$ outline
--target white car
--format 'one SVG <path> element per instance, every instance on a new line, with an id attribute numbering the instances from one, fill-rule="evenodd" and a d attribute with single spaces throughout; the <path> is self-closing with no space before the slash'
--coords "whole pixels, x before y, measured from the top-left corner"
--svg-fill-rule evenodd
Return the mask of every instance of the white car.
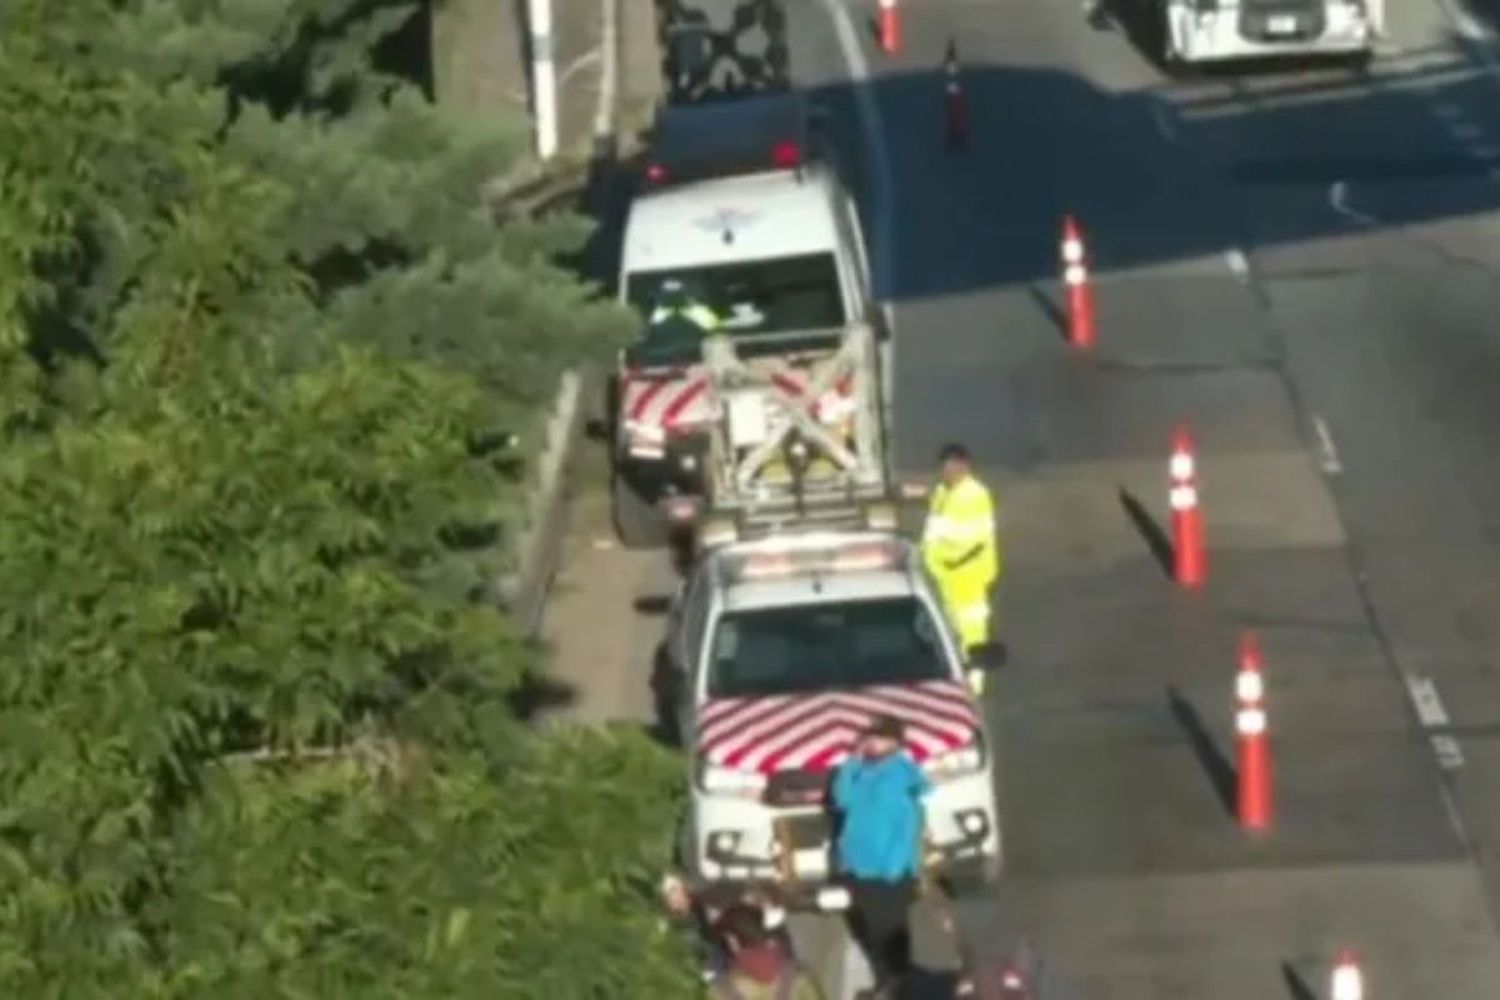
<path id="1" fill-rule="evenodd" d="M 726 545 L 705 554 L 673 605 L 667 648 L 677 731 L 693 755 L 692 796 L 681 849 L 688 872 L 700 889 L 775 883 L 789 904 L 800 908 L 841 909 L 848 900 L 836 883 L 827 784 L 834 769 L 849 755 L 861 730 L 877 715 L 894 715 L 906 724 L 908 749 L 934 782 L 926 803 L 926 857 L 929 867 L 959 890 L 983 886 L 999 875 L 1001 832 L 994 785 L 994 747 L 965 678 L 966 669 L 997 667 L 1003 655 L 999 647 L 986 647 L 975 662 L 965 664 L 915 545 L 882 531 L 785 536 Z"/>

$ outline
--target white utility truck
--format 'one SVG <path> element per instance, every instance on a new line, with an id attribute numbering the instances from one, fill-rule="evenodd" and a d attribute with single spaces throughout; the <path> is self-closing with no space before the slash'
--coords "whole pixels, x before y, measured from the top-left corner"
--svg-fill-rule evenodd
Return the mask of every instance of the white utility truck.
<path id="1" fill-rule="evenodd" d="M 745 382 L 772 392 L 761 400 L 773 410 L 795 412 L 812 419 L 800 425 L 803 436 L 818 436 L 817 426 L 836 436 L 883 434 L 884 379 L 881 316 L 872 308 L 868 259 L 856 204 L 828 159 L 807 157 L 796 115 L 779 116 L 773 110 L 760 119 L 768 125 L 758 165 L 742 140 L 733 151 L 734 168 L 721 177 L 691 158 L 652 160 L 661 175 L 632 202 L 624 232 L 619 283 L 621 299 L 638 310 L 644 329 L 637 342 L 621 352 L 611 384 L 616 522 L 627 545 L 661 542 L 670 523 L 693 517 L 692 502 L 712 492 L 726 500 L 724 480 L 709 481 L 727 459 L 724 450 L 748 446 L 750 403 L 735 403 L 737 445 L 726 439 L 732 387 Z M 716 318 L 711 331 L 680 323 L 651 322 L 667 287 L 684 288 Z M 860 412 L 874 413 L 875 426 L 857 426 Z"/>
<path id="2" fill-rule="evenodd" d="M 934 786 L 925 801 L 924 870 L 956 892 L 983 891 L 1001 869 L 1001 825 L 995 790 L 995 744 L 965 678 L 966 670 L 998 667 L 1004 659 L 1002 646 L 980 647 L 966 662 L 915 544 L 887 531 L 809 529 L 711 545 L 681 590 L 671 612 L 668 640 L 670 707 L 678 734 L 693 756 L 691 803 L 678 852 L 699 897 L 732 899 L 752 887 L 769 888 L 792 909 L 841 910 L 850 902 L 836 875 L 828 784 L 834 769 L 853 751 L 860 732 L 875 715 L 893 715 L 905 724 L 907 747 Z"/>

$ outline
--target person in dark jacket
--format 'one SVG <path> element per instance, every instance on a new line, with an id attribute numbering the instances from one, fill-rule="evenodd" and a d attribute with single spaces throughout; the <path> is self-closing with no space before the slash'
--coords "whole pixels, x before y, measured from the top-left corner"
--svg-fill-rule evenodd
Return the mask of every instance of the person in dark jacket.
<path id="1" fill-rule="evenodd" d="M 874 996 L 894 996 L 909 962 L 909 909 L 915 898 L 921 863 L 924 823 L 923 799 L 932 785 L 904 747 L 904 726 L 896 717 L 884 716 L 875 718 L 862 737 L 857 753 L 841 765 L 832 782 L 832 800 L 842 822 L 837 844 L 838 864 L 851 893 L 851 926 L 876 977 Z"/>
<path id="2" fill-rule="evenodd" d="M 815 979 L 793 959 L 789 952 L 766 926 L 766 916 L 760 908 L 746 903 L 736 903 L 727 908 L 718 920 L 716 927 L 729 957 L 728 966 L 713 982 L 713 996 L 720 1000 L 823 1000 L 823 994 Z"/>

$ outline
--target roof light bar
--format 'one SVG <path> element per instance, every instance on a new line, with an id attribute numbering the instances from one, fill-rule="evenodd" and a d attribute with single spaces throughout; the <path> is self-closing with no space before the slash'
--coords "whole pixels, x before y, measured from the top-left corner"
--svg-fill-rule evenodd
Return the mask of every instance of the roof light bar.
<path id="1" fill-rule="evenodd" d="M 797 143 L 790 141 L 780 141 L 773 146 L 771 157 L 772 162 L 778 169 L 792 169 L 801 165 L 803 159 L 801 149 Z"/>

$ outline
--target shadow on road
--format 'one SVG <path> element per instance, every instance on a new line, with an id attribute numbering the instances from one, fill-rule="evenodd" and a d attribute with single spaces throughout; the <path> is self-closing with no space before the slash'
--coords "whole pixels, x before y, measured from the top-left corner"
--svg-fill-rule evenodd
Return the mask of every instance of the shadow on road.
<path id="1" fill-rule="evenodd" d="M 1167 693 L 1169 710 L 1182 729 L 1223 807 L 1227 815 L 1234 815 L 1237 779 L 1234 768 L 1209 733 L 1196 707 L 1174 686 L 1168 686 Z"/>
<path id="2" fill-rule="evenodd" d="M 956 156 L 945 146 L 941 54 L 934 53 L 932 70 L 880 74 L 870 84 L 887 136 L 895 231 L 891 265 L 877 282 L 876 297 L 905 302 L 1054 279 L 1059 219 L 1070 211 L 1087 227 L 1096 278 L 1114 271 L 1221 253 L 1226 234 L 1243 223 L 1222 185 L 1249 194 L 1290 195 L 1256 203 L 1254 240 L 1259 247 L 1345 235 L 1351 223 L 1328 205 L 1329 189 L 1338 181 L 1376 198 L 1382 186 L 1400 185 L 1400 197 L 1384 198 L 1376 228 L 1392 228 L 1486 212 L 1500 207 L 1500 189 L 1488 182 L 1483 161 L 1437 150 L 1416 130 L 1427 120 L 1413 88 L 1420 83 L 1433 102 L 1487 100 L 1488 81 L 1473 60 L 1433 51 L 1420 60 L 1385 69 L 1380 84 L 1340 68 L 1298 73 L 1300 64 L 1240 67 L 1220 86 L 1170 93 L 1163 86 L 1108 92 L 1065 70 L 970 63 L 962 71 L 974 129 L 969 152 Z M 872 242 L 879 242 L 880 226 L 873 226 L 879 176 L 865 151 L 854 87 L 840 84 L 808 89 L 809 98 L 827 111 L 825 129 L 845 160 Z M 1154 123 L 1169 107 L 1177 142 L 1164 140 Z M 978 185 L 995 195 L 978 201 L 955 196 Z M 1253 95 L 1239 86 L 1247 75 L 1261 81 Z M 1353 131 L 1361 138 L 1351 146 L 1340 137 Z M 1403 128 L 1412 131 L 1412 142 L 1397 141 Z"/>
<path id="3" fill-rule="evenodd" d="M 1287 987 L 1289 996 L 1293 1000 L 1319 1000 L 1316 992 L 1310 987 L 1302 976 L 1293 966 L 1290 962 L 1283 961 L 1281 965 L 1282 977 Z"/>
<path id="4" fill-rule="evenodd" d="M 1174 547 L 1164 530 L 1147 510 L 1136 496 L 1124 487 L 1119 487 L 1118 492 L 1119 501 L 1127 516 L 1139 533 L 1164 574 L 1169 581 L 1173 578 L 1174 556 Z"/>

